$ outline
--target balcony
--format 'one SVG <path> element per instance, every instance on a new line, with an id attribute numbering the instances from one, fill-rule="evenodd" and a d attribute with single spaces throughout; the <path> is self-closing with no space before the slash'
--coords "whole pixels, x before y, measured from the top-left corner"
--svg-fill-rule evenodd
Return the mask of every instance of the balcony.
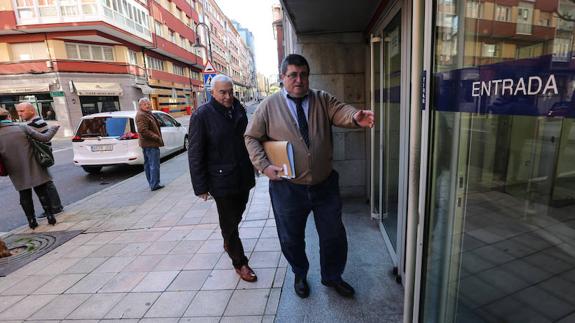
<path id="1" fill-rule="evenodd" d="M 141 38 L 151 43 L 152 39 L 148 24 L 148 18 L 149 14 L 148 9 L 136 1 L 132 0 L 45 0 L 40 2 L 37 0 L 18 2 L 26 5 L 17 5 L 15 0 L 14 5 L 18 27 L 25 26 L 43 25 L 42 29 L 46 29 L 45 25 L 56 24 L 75 24 L 87 22 L 101 21 Z"/>

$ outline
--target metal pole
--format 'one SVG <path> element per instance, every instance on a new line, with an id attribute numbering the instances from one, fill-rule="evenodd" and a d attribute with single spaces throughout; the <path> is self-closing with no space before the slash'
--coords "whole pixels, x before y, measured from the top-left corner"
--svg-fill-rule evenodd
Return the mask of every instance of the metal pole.
<path id="1" fill-rule="evenodd" d="M 196 26 L 195 28 L 196 36 L 196 45 L 200 43 L 200 39 L 198 35 L 198 28 L 201 24 L 202 25 L 206 28 L 207 32 L 208 44 L 208 53 L 210 62 L 212 62 L 212 56 L 211 37 L 211 32 L 208 26 L 208 25 L 203 22 L 199 22 Z M 204 47 L 206 46 L 201 45 Z"/>

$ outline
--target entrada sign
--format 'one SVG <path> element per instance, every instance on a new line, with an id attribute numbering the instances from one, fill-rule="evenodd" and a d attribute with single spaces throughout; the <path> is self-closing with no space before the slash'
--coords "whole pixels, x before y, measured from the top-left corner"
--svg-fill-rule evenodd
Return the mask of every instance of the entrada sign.
<path id="1" fill-rule="evenodd" d="M 518 80 L 508 79 L 499 79 L 487 81 L 478 81 L 472 83 L 472 96 L 475 97 L 483 96 L 510 95 L 508 96 L 527 95 L 531 96 L 538 95 L 544 95 L 550 93 L 556 95 L 559 93 L 554 75 L 552 74 L 545 80 L 538 76 L 531 76 L 526 79 L 522 77 Z"/>

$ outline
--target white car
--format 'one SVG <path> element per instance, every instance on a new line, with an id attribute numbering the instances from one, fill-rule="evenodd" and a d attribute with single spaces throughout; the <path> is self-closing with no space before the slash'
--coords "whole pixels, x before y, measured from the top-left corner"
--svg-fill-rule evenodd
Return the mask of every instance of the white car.
<path id="1" fill-rule="evenodd" d="M 138 142 L 139 137 L 135 121 L 136 111 L 114 111 L 116 112 L 100 113 L 84 116 L 81 121 L 72 140 L 73 142 L 74 164 L 81 167 L 87 172 L 91 174 L 100 172 L 103 166 L 124 164 L 129 165 L 144 165 L 143 153 Z M 160 150 L 161 157 L 187 149 L 188 143 L 188 134 L 187 127 L 183 126 L 176 120 L 168 114 L 158 111 L 151 111 L 160 124 L 164 145 Z"/>

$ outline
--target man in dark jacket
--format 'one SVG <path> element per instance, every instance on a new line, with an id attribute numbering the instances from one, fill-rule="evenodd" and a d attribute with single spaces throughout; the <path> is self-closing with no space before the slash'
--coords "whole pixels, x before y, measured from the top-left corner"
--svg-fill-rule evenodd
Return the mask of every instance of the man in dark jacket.
<path id="1" fill-rule="evenodd" d="M 255 185 L 254 172 L 246 149 L 244 144 L 243 135 L 248 122 L 245 109 L 233 95 L 233 84 L 231 79 L 224 75 L 217 75 L 211 80 L 212 97 L 209 102 L 199 107 L 190 120 L 189 133 L 189 148 L 188 153 L 191 178 L 195 194 L 206 201 L 209 195 L 214 196 L 219 216 L 219 221 L 224 243 L 224 249 L 228 254 L 236 271 L 243 280 L 250 282 L 256 281 L 257 277 L 248 264 L 240 238 L 238 227 L 247 204 L 250 190 Z"/>
<path id="2" fill-rule="evenodd" d="M 160 147 L 164 146 L 160 125 L 150 110 L 152 110 L 151 102 L 146 98 L 141 98 L 139 101 L 139 109 L 136 115 L 136 124 L 138 129 L 139 139 L 139 144 L 143 151 L 144 157 L 144 164 L 145 174 L 151 190 L 153 191 L 164 188 L 160 183 Z"/>
<path id="3" fill-rule="evenodd" d="M 23 102 L 15 106 L 19 116 L 27 125 L 38 132 L 45 134 L 49 128 L 48 124 L 39 116 L 37 114 L 36 108 L 29 102 Z M 49 181 L 44 184 L 46 189 L 46 194 L 49 195 L 49 199 L 40 200 L 41 202 L 49 200 L 53 205 L 46 205 L 42 202 L 42 206 L 45 212 L 40 217 L 45 217 L 47 213 L 57 214 L 63 211 L 63 207 L 56 187 L 52 181 Z"/>

